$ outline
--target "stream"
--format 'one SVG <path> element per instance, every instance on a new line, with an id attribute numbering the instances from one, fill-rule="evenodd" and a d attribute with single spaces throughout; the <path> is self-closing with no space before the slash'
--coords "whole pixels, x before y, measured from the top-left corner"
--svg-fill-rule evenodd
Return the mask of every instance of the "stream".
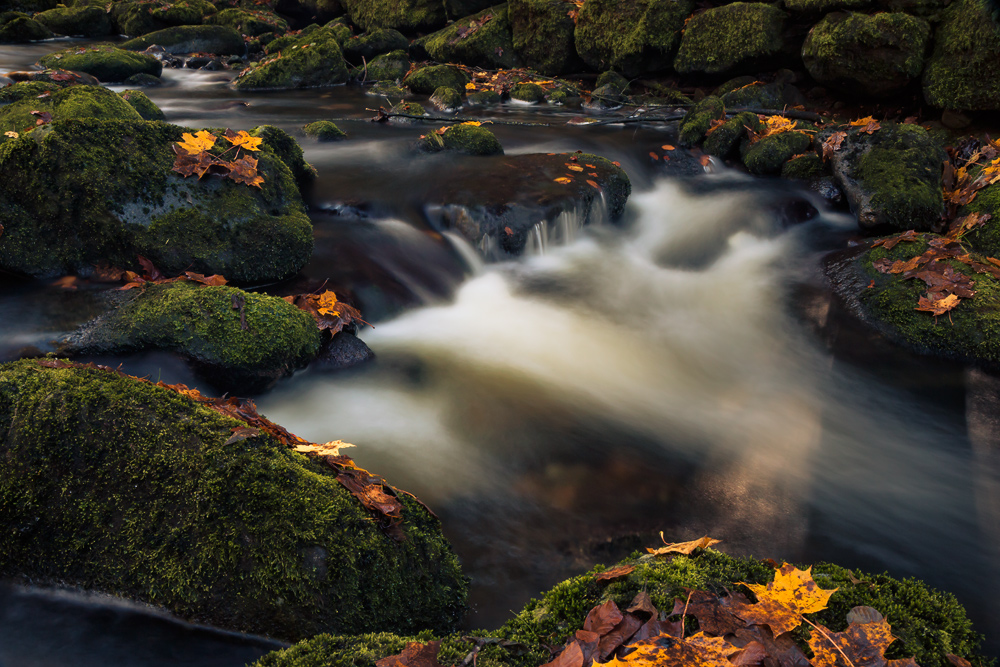
<path id="1" fill-rule="evenodd" d="M 466 628 L 496 627 L 538 593 L 567 577 L 659 543 L 713 535 L 725 552 L 806 563 L 826 560 L 859 570 L 918 577 L 957 596 L 987 640 L 984 653 L 1000 651 L 1000 380 L 973 368 L 917 356 L 892 346 L 854 320 L 831 295 L 822 273 L 823 256 L 846 247 L 857 231 L 853 217 L 828 210 L 816 196 L 789 183 L 750 178 L 713 163 L 696 179 L 669 179 L 647 153 L 670 140 L 666 130 L 633 125 L 588 127 L 568 123 L 580 109 L 503 105 L 469 115 L 539 124 L 491 126 L 508 154 L 585 150 L 620 162 L 632 180 L 633 194 L 622 222 L 584 227 L 571 215 L 539 233 L 523 258 L 486 264 L 463 239 L 429 227 L 418 196 L 434 178 L 438 156 L 413 156 L 409 145 L 435 125 L 368 122 L 382 101 L 354 87 L 240 95 L 225 86 L 233 73 L 164 69 L 164 86 L 144 90 L 174 124 L 245 129 L 269 122 L 291 132 L 314 120 L 333 119 L 351 138 L 323 145 L 300 137 L 307 159 L 319 172 L 310 198 L 317 248 L 299 281 L 324 281 L 347 291 L 373 326 L 359 334 L 378 356 L 374 362 L 341 374 L 302 371 L 255 400 L 262 414 L 309 441 L 348 440 L 357 463 L 420 497 L 438 514 L 472 584 Z M 0 587 L 0 667 L 242 665 L 279 645 L 269 640 L 189 625 L 148 608 L 70 592 Z M 0 277 L 0 354 L 27 347 L 42 349 L 96 313 L 95 290 L 72 291 Z M 133 374 L 198 386 L 189 369 L 168 354 L 149 354 L 103 361 Z M 0 72 L 27 68 L 44 53 L 66 47 L 67 39 L 0 49 Z"/>

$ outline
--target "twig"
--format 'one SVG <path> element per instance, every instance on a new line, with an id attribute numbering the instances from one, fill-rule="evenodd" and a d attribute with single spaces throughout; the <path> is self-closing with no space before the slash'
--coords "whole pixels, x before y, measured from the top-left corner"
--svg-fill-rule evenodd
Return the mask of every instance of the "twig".
<path id="1" fill-rule="evenodd" d="M 855 667 L 854 663 L 850 659 L 842 649 L 832 639 L 828 634 L 808 619 L 801 615 L 802 620 L 804 621 L 814 628 L 835 648 L 844 658 L 850 667 Z"/>
<path id="2" fill-rule="evenodd" d="M 367 64 L 366 59 L 363 55 L 362 57 L 364 69 L 363 73 L 362 84 L 364 84 L 367 80 Z"/>
<path id="3" fill-rule="evenodd" d="M 380 109 L 377 116 L 371 120 L 379 122 L 385 119 L 397 117 L 402 118 L 409 118 L 431 122 L 454 123 L 477 122 L 489 122 L 490 124 L 499 125 L 529 126 L 548 127 L 553 125 L 549 123 L 514 121 L 508 121 L 491 119 L 484 121 L 480 118 L 466 117 L 443 117 L 419 115 L 387 111 Z M 376 111 L 369 108 L 368 111 Z"/>
<path id="4" fill-rule="evenodd" d="M 689 591 L 684 610 L 682 614 L 681 623 L 681 634 L 680 638 L 683 642 L 685 631 L 685 620 L 689 604 L 693 591 Z"/>

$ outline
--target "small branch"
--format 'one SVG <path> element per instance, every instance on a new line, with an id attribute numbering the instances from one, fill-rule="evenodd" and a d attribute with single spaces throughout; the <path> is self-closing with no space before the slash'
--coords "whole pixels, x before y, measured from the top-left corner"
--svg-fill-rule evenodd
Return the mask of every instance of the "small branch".
<path id="1" fill-rule="evenodd" d="M 682 615 L 681 622 L 681 634 L 680 638 L 683 642 L 685 631 L 685 621 L 689 603 L 692 595 L 693 591 L 689 591 L 689 592 Z"/>
<path id="2" fill-rule="evenodd" d="M 393 118 L 407 118 L 431 122 L 452 123 L 478 122 L 486 124 L 540 127 L 549 127 L 553 124 L 547 123 L 495 120 L 493 119 L 487 120 L 483 120 L 479 118 L 467 117 L 446 117 L 428 116 L 393 112 L 380 109 L 377 116 L 371 119 L 374 122 L 381 122 L 386 119 Z M 371 108 L 367 111 L 374 111 Z"/>

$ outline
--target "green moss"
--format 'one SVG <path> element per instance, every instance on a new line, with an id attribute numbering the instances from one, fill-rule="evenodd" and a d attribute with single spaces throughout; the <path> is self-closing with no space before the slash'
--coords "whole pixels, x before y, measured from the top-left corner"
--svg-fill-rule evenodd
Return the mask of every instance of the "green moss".
<path id="1" fill-rule="evenodd" d="M 404 114 L 412 116 L 425 116 L 426 114 L 424 107 L 417 103 L 400 101 L 390 108 L 390 112 L 395 113 Z M 405 123 L 416 122 L 416 119 L 404 118 L 393 118 L 392 121 Z"/>
<path id="2" fill-rule="evenodd" d="M 747 135 L 747 127 L 757 132 L 762 131 L 762 124 L 756 114 L 749 112 L 741 112 L 728 120 L 709 134 L 704 143 L 704 149 L 706 153 L 724 159 L 732 157 L 741 142 Z"/>
<path id="3" fill-rule="evenodd" d="M 337 20 L 326 23 L 326 27 L 329 28 L 334 35 L 339 45 L 343 48 L 346 43 L 353 37 L 353 32 L 350 26 Z"/>
<path id="4" fill-rule="evenodd" d="M 452 63 L 457 62 L 489 69 L 508 69 L 519 65 L 512 39 L 512 29 L 508 14 L 508 4 L 496 5 L 471 16 L 456 21 L 447 27 L 431 35 L 424 43 L 426 50 L 435 61 Z"/>
<path id="5" fill-rule="evenodd" d="M 108 35 L 112 32 L 112 23 L 105 9 L 100 7 L 69 7 L 52 9 L 35 15 L 34 19 L 57 34 L 64 35 L 90 37 L 102 37 Z"/>
<path id="6" fill-rule="evenodd" d="M 700 142 L 705 136 L 707 131 L 711 125 L 712 121 L 725 119 L 725 107 L 720 99 L 710 95 L 691 108 L 680 123 L 678 128 L 679 132 L 679 139 L 682 145 L 691 146 Z"/>
<path id="7" fill-rule="evenodd" d="M 713 74 L 756 69 L 780 56 L 785 47 L 783 33 L 786 14 L 775 7 L 764 3 L 736 2 L 719 7 L 715 7 L 695 16 L 687 23 L 674 64 L 676 71 L 682 74 L 702 73 Z"/>
<path id="8" fill-rule="evenodd" d="M 345 58 L 351 62 L 358 64 L 371 59 L 378 55 L 396 51 L 405 50 L 408 46 L 408 40 L 398 31 L 391 29 L 377 29 L 368 32 L 363 35 L 344 40 L 341 44 Z"/>
<path id="9" fill-rule="evenodd" d="M 936 32 L 934 49 L 923 74 L 923 88 L 925 100 L 933 106 L 961 110 L 1000 110 L 1000 31 L 996 30 L 984 5 L 977 0 L 956 0 L 944 13 L 944 19 Z"/>
<path id="10" fill-rule="evenodd" d="M 820 82 L 850 92 L 882 97 L 890 95 L 904 88 L 921 73 L 931 32 L 930 24 L 925 20 L 902 13 L 889 13 L 881 12 L 873 15 L 850 13 L 834 13 L 826 16 L 810 30 L 802 49 L 802 58 L 811 76 Z"/>
<path id="11" fill-rule="evenodd" d="M 272 125 L 263 125 L 253 128 L 250 132 L 251 136 L 263 138 L 263 144 L 275 154 L 291 171 L 299 187 L 303 188 L 312 183 L 316 176 L 316 169 L 305 161 L 302 149 L 293 137 L 282 129 Z"/>
<path id="12" fill-rule="evenodd" d="M 136 110 L 120 97 L 102 86 L 76 85 L 56 90 L 47 97 L 42 99 L 27 97 L 0 108 L 0 128 L 22 131 L 35 125 L 36 117 L 31 114 L 32 110 L 51 113 L 53 120 L 64 120 L 78 118 L 91 118 L 105 120 L 140 120 L 141 116 Z"/>
<path id="13" fill-rule="evenodd" d="M 688 0 L 650 0 L 624 3 L 617 0 L 588 0 L 579 11 L 575 29 L 575 42 L 578 55 L 589 67 L 598 71 L 614 69 L 631 78 L 647 71 L 658 71 L 668 67 L 676 51 L 685 20 L 693 9 L 693 3 Z"/>
<path id="14" fill-rule="evenodd" d="M 390 81 L 380 81 L 373 85 L 364 89 L 366 95 L 383 97 L 389 99 L 401 99 L 409 93 L 404 89 Z"/>
<path id="15" fill-rule="evenodd" d="M 808 149 L 812 141 L 811 137 L 806 133 L 797 131 L 787 131 L 764 137 L 755 143 L 746 145 L 745 149 L 741 147 L 741 153 L 744 164 L 751 173 L 759 175 L 776 175 L 781 171 L 782 167 L 791 157 L 804 152 Z"/>
<path id="16" fill-rule="evenodd" d="M 165 120 L 165 114 L 149 98 L 144 92 L 137 90 L 126 90 L 119 94 L 123 100 L 124 100 L 137 111 L 143 120 Z"/>
<path id="17" fill-rule="evenodd" d="M 599 88 L 606 85 L 611 85 L 620 94 L 627 92 L 629 87 L 629 80 L 613 70 L 609 70 L 599 75 L 595 83 L 595 88 Z"/>
<path id="18" fill-rule="evenodd" d="M 407 32 L 434 30 L 444 25 L 446 17 L 443 3 L 438 0 L 341 0 L 353 23 L 367 30 L 379 28 L 391 28 Z"/>
<path id="19" fill-rule="evenodd" d="M 48 39 L 53 36 L 52 31 L 37 21 L 24 15 L 16 16 L 5 22 L 0 27 L 0 43 L 20 43 Z"/>
<path id="20" fill-rule="evenodd" d="M 457 90 L 450 88 L 442 87 L 435 90 L 429 100 L 431 104 L 440 110 L 445 111 L 453 111 L 459 109 L 462 105 L 462 95 Z"/>
<path id="21" fill-rule="evenodd" d="M 971 203 L 963 207 L 958 213 L 963 216 L 973 212 L 989 214 L 993 217 L 982 226 L 966 234 L 963 238 L 963 242 L 979 252 L 992 257 L 1000 257 L 1000 184 L 993 184 L 981 189 Z"/>
<path id="22" fill-rule="evenodd" d="M 306 135 L 314 138 L 322 142 L 341 140 L 347 137 L 346 133 L 330 121 L 317 121 L 304 126 L 303 130 Z"/>
<path id="23" fill-rule="evenodd" d="M 187 25 L 157 30 L 124 42 L 121 48 L 136 51 L 143 51 L 155 44 L 163 47 L 169 52 L 174 54 L 197 53 L 209 53 L 219 55 L 243 55 L 246 49 L 242 36 L 235 29 L 226 26 L 210 25 Z"/>
<path id="24" fill-rule="evenodd" d="M 455 557 L 441 533 L 439 522 L 415 501 L 401 493 L 403 541 L 394 540 L 337 480 L 333 471 L 287 449 L 266 435 L 225 444 L 242 422 L 222 416 L 173 391 L 98 369 L 50 369 L 32 360 L 0 365 L 0 524 L 6 528 L 0 544 L 0 576 L 74 585 L 163 606 L 182 617 L 226 628 L 291 639 L 323 632 L 415 632 L 418 627 L 448 633 L 462 612 L 466 585 Z"/>
<path id="25" fill-rule="evenodd" d="M 448 87 L 457 90 L 464 90 L 469 79 L 463 71 L 457 68 L 446 65 L 435 65 L 422 67 L 409 74 L 403 81 L 403 85 L 409 88 L 413 93 L 431 95 L 438 87 Z"/>
<path id="26" fill-rule="evenodd" d="M 738 87 L 721 95 L 721 99 L 727 108 L 781 109 L 785 105 L 782 95 L 782 86 L 775 84 L 763 84 L 758 81 L 744 86 Z"/>
<path id="27" fill-rule="evenodd" d="M 828 13 L 832 11 L 866 9 L 874 4 L 874 0 L 785 0 L 785 6 L 790 12 L 809 15 L 819 15 Z"/>
<path id="28" fill-rule="evenodd" d="M 287 21 L 270 11 L 229 8 L 218 12 L 208 19 L 211 24 L 227 26 L 236 30 L 242 35 L 254 37 L 270 33 L 286 33 L 289 28 Z"/>
<path id="29" fill-rule="evenodd" d="M 399 50 L 380 55 L 368 62 L 363 71 L 363 79 L 370 81 L 383 81 L 394 82 L 403 79 L 411 66 L 404 50 Z"/>
<path id="30" fill-rule="evenodd" d="M 535 104 L 545 100 L 546 93 L 544 88 L 537 84 L 533 83 L 520 83 L 512 87 L 509 94 L 511 99 L 523 102 Z"/>
<path id="31" fill-rule="evenodd" d="M 23 81 L 11 84 L 4 87 L 0 88 L 0 102 L 7 103 L 23 100 L 37 100 L 40 95 L 53 92 L 65 86 L 65 84 L 57 82 L 35 81 Z"/>
<path id="32" fill-rule="evenodd" d="M 345 83 L 348 79 L 348 70 L 340 48 L 331 30 L 323 27 L 304 36 L 300 34 L 298 39 L 282 48 L 279 54 L 269 57 L 256 66 L 244 69 L 234 82 L 235 88 L 239 90 L 323 87 Z"/>
<path id="33" fill-rule="evenodd" d="M 501 98 L 499 94 L 494 91 L 480 91 L 478 92 L 471 93 L 466 96 L 466 102 L 471 106 L 490 106 L 498 104 L 501 102 Z"/>
<path id="34" fill-rule="evenodd" d="M 39 61 L 44 67 L 64 69 L 83 72 L 93 75 L 103 82 L 120 82 L 137 73 L 145 73 L 158 76 L 162 73 L 162 64 L 152 55 L 137 53 L 107 45 L 86 48 L 82 53 L 75 47 L 44 56 Z"/>
<path id="35" fill-rule="evenodd" d="M 484 127 L 462 124 L 456 124 L 446 128 L 442 134 L 432 133 L 422 136 L 418 144 L 419 149 L 429 152 L 446 151 L 458 152 L 473 155 L 502 155 L 504 151 L 501 145 L 493 133 Z"/>
<path id="36" fill-rule="evenodd" d="M 554 76 L 583 69 L 575 49 L 575 23 L 569 16 L 562 0 L 510 0 L 508 14 L 511 24 L 512 42 L 515 52 L 527 66 L 547 76 Z"/>
<path id="37" fill-rule="evenodd" d="M 214 5 L 206 0 L 181 0 L 181 2 L 154 2 L 150 12 L 153 18 L 169 26 L 190 26 L 202 24 L 204 16 L 217 13 Z"/>
<path id="38" fill-rule="evenodd" d="M 796 157 L 788 161 L 782 166 L 781 173 L 782 177 L 791 179 L 806 180 L 823 176 L 827 174 L 825 164 L 820 156 L 814 153 L 807 153 L 807 154 Z"/>

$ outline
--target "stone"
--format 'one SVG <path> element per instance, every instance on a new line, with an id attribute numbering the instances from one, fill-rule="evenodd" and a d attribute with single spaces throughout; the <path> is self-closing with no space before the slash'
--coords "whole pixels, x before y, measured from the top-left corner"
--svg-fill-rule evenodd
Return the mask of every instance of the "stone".
<path id="1" fill-rule="evenodd" d="M 680 143 L 685 146 L 693 146 L 703 140 L 713 121 L 725 119 L 725 106 L 718 97 L 709 96 L 694 105 L 680 122 L 678 127 Z"/>
<path id="2" fill-rule="evenodd" d="M 429 36 L 424 42 L 424 47 L 432 58 L 439 62 L 460 63 L 487 69 L 511 69 L 520 65 L 513 43 L 511 24 L 509 20 L 508 4 L 504 3 L 484 10 L 474 15 L 457 20 L 447 27 Z"/>
<path id="3" fill-rule="evenodd" d="M 429 102 L 438 110 L 444 112 L 454 112 L 461 108 L 462 104 L 462 95 L 454 89 L 446 87 L 439 87 L 430 97 Z"/>
<path id="4" fill-rule="evenodd" d="M 46 68 L 58 68 L 87 73 L 106 83 L 121 82 L 131 76 L 142 73 L 159 77 L 162 71 L 162 63 L 152 56 L 114 47 L 109 45 L 99 45 L 83 49 L 72 48 L 52 53 L 41 58 L 39 63 Z"/>
<path id="5" fill-rule="evenodd" d="M 576 53 L 575 40 L 575 23 L 569 15 L 564 0 L 509 0 L 508 16 L 511 24 L 512 42 L 514 50 L 520 59 L 526 66 L 547 76 L 554 76 L 583 70 L 583 64 Z"/>
<path id="6" fill-rule="evenodd" d="M 341 0 L 352 22 L 363 29 L 390 28 L 406 32 L 425 32 L 442 27 L 446 21 L 444 3 L 439 0 Z"/>
<path id="7" fill-rule="evenodd" d="M 756 175 L 776 175 L 781 172 L 783 165 L 794 156 L 806 152 L 809 148 L 812 140 L 808 134 L 795 130 L 778 133 L 763 137 L 752 144 L 748 142 L 741 147 L 741 155 L 744 164 L 750 172 Z"/>
<path id="8" fill-rule="evenodd" d="M 153 45 L 161 46 L 169 54 L 208 53 L 218 55 L 243 55 L 246 49 L 242 36 L 235 29 L 226 26 L 210 25 L 190 25 L 163 29 L 148 33 L 125 42 L 121 45 L 124 50 L 143 51 Z"/>
<path id="9" fill-rule="evenodd" d="M 143 120 L 165 120 L 165 115 L 159 108 L 144 92 L 137 90 L 130 89 L 120 93 L 121 98 L 125 101 L 137 111 Z"/>
<path id="10" fill-rule="evenodd" d="M 707 10 L 693 17 L 686 25 L 674 63 L 675 70 L 682 74 L 733 74 L 764 69 L 780 60 L 786 49 L 784 30 L 787 15 L 777 7 L 763 3 L 735 2 Z"/>
<path id="11" fill-rule="evenodd" d="M 344 40 L 341 44 L 345 59 L 352 63 L 357 64 L 370 60 L 376 56 L 391 52 L 396 52 L 407 49 L 409 42 L 400 32 L 392 29 L 376 29 L 359 36 Z"/>
<path id="12" fill-rule="evenodd" d="M 303 132 L 308 136 L 316 139 L 321 142 L 327 142 L 341 140 L 347 137 L 346 133 L 344 132 L 331 121 L 317 121 L 307 125 L 303 128 Z"/>
<path id="13" fill-rule="evenodd" d="M 91 6 L 72 6 L 74 7 L 56 8 L 36 14 L 34 19 L 48 28 L 53 32 L 62 35 L 87 37 L 91 38 L 102 37 L 111 34 L 113 26 L 110 17 L 103 7 Z"/>
<path id="14" fill-rule="evenodd" d="M 412 93 L 431 95 L 438 87 L 446 87 L 461 90 L 465 90 L 465 84 L 469 82 L 468 76 L 458 68 L 446 65 L 434 65 L 423 67 L 414 71 L 404 78 L 403 85 L 409 88 Z"/>
<path id="15" fill-rule="evenodd" d="M 52 31 L 42 24 L 24 14 L 13 12 L 5 12 L 0 21 L 0 43 L 24 43 L 48 39 L 53 36 Z"/>
<path id="16" fill-rule="evenodd" d="M 503 148 L 493 133 L 484 127 L 464 123 L 447 126 L 440 132 L 432 132 L 421 137 L 417 145 L 418 149 L 425 152 L 453 152 L 484 156 L 504 154 Z"/>
<path id="17" fill-rule="evenodd" d="M 987 111 L 1000 109 L 1000 34 L 986 9 L 976 0 L 957 0 L 943 12 L 943 20 L 935 32 L 934 48 L 924 70 L 922 82 L 924 97 L 928 104 L 936 107 L 964 111 Z"/>
<path id="18" fill-rule="evenodd" d="M 329 28 L 323 27 L 304 35 L 300 34 L 296 40 L 282 48 L 279 55 L 273 50 L 268 51 L 275 54 L 240 72 L 233 84 L 237 90 L 285 89 L 335 86 L 344 83 L 349 79 L 347 67 L 337 40 Z"/>

